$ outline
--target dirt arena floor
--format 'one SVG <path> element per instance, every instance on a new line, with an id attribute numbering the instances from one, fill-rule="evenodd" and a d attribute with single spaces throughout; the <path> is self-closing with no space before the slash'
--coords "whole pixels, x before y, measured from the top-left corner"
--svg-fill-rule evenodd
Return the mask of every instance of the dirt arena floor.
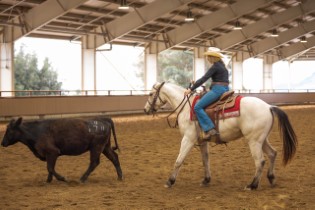
<path id="1" fill-rule="evenodd" d="M 286 209 L 311 210 L 315 209 L 315 134 L 315 106 L 287 106 L 282 108 L 287 112 L 298 137 L 299 145 L 295 159 L 285 168 L 281 165 L 282 145 L 276 124 L 272 131 L 270 140 L 272 144 L 278 151 L 278 155 L 276 167 L 276 186 L 271 188 L 266 177 L 267 167 L 265 167 L 263 177 L 259 188 L 255 191 L 244 191 L 244 186 L 251 182 L 254 174 L 254 163 L 247 145 L 243 139 L 229 143 L 227 147 L 223 145 L 210 147 L 210 156 L 212 176 L 210 187 L 203 187 L 199 185 L 203 178 L 203 168 L 198 148 L 193 149 L 186 160 L 173 187 L 169 189 L 164 187 L 178 154 L 181 137 L 177 129 L 169 128 L 164 113 L 155 117 L 142 115 L 136 116 L 113 117 L 121 150 L 119 155 L 124 176 L 124 181 L 118 181 L 113 165 L 103 155 L 100 164 L 90 176 L 87 182 L 83 184 L 79 182 L 79 178 L 87 168 L 89 160 L 89 153 L 78 156 L 63 156 L 58 159 L 56 170 L 67 178 L 68 182 L 61 182 L 54 180 L 49 184 L 45 183 L 47 175 L 46 163 L 39 160 L 23 145 L 19 143 L 7 148 L 0 147 L 0 209 L 6 210 L 15 209 L 127 209 L 195 209 L 203 210 L 214 209 L 251 210 L 260 209 L 269 210 Z M 0 138 L 2 139 L 6 124 L 0 124 Z"/>

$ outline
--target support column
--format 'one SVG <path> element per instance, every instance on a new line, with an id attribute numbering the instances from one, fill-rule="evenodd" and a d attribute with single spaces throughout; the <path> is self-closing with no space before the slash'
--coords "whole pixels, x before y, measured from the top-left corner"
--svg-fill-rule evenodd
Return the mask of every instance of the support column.
<path id="1" fill-rule="evenodd" d="M 88 92 L 88 95 L 92 95 L 96 94 L 96 86 L 97 88 L 96 81 L 96 57 L 95 40 L 95 36 L 92 35 L 82 36 L 82 70 L 81 75 L 82 73 L 82 79 L 81 84 L 82 90 L 94 90 L 94 92 Z"/>
<path id="2" fill-rule="evenodd" d="M 144 89 L 147 90 L 151 90 L 152 86 L 157 82 L 157 58 L 158 54 L 152 53 L 150 53 L 150 50 L 146 50 L 145 53 L 145 80 Z"/>
<path id="3" fill-rule="evenodd" d="M 263 90 L 271 90 L 273 89 L 272 72 L 272 67 L 273 61 L 271 56 L 266 55 L 263 59 Z"/>
<path id="4" fill-rule="evenodd" d="M 243 61 L 242 54 L 240 53 L 235 53 L 237 54 L 233 56 L 232 61 L 232 89 L 239 90 L 243 90 Z"/>
<path id="5" fill-rule="evenodd" d="M 194 76 L 193 80 L 195 81 L 203 76 L 205 72 L 205 61 L 206 63 L 204 56 L 203 57 L 204 49 L 202 48 L 195 48 L 194 51 L 195 58 L 194 65 Z"/>
<path id="6" fill-rule="evenodd" d="M 0 35 L 1 42 L 0 43 L 0 90 L 3 91 L 13 91 L 14 89 L 14 43 L 9 40 L 13 40 L 8 36 L 12 36 L 11 30 L 7 30 L 11 27 L 5 27 L 4 33 Z M 10 92 L 4 92 L 6 93 L 1 93 L 1 96 L 13 96 L 14 94 Z"/>

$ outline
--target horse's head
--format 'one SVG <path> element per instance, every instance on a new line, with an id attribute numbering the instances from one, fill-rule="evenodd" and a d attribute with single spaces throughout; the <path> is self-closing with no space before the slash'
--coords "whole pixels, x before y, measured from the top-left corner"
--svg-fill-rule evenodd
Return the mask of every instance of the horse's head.
<path id="1" fill-rule="evenodd" d="M 164 105 L 166 104 L 166 101 L 162 99 L 160 95 L 160 91 L 163 86 L 166 83 L 164 82 L 160 83 L 156 83 L 153 87 L 149 94 L 149 97 L 146 103 L 144 108 L 144 112 L 147 114 L 153 114 Z"/>

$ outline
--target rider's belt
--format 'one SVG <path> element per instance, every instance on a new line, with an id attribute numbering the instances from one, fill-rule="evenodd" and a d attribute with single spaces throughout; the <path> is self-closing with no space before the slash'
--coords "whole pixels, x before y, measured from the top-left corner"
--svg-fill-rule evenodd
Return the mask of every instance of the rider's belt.
<path id="1" fill-rule="evenodd" d="M 218 85 L 227 86 L 230 84 L 227 82 L 213 82 L 212 81 L 211 86 L 214 85 Z"/>

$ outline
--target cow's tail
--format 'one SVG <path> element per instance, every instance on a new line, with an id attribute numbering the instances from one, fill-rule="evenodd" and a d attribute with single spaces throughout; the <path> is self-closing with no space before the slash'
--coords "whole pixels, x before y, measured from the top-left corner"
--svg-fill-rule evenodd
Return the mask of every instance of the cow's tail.
<path id="1" fill-rule="evenodd" d="M 287 115 L 284 111 L 279 108 L 275 106 L 273 106 L 269 109 L 278 117 L 278 124 L 280 132 L 282 137 L 283 143 L 283 164 L 286 165 L 293 158 L 296 151 L 296 148 L 298 143 L 296 135 L 290 122 Z"/>
<path id="2" fill-rule="evenodd" d="M 115 146 L 111 148 L 114 150 L 118 150 L 120 153 L 120 148 L 119 148 L 117 139 L 115 130 L 115 126 L 113 120 L 110 118 L 108 118 L 108 120 L 111 125 L 111 127 L 115 143 Z"/>

